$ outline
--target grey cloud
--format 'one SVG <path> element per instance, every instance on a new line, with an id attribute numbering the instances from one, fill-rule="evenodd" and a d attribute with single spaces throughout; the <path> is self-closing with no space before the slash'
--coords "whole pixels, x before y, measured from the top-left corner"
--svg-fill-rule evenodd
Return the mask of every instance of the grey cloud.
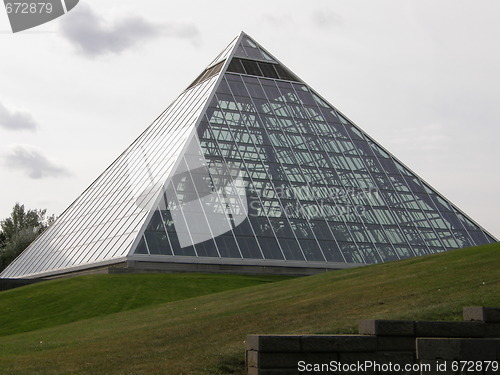
<path id="1" fill-rule="evenodd" d="M 16 112 L 10 111 L 0 102 L 0 127 L 5 129 L 12 130 L 27 130 L 32 131 L 36 130 L 37 126 L 35 121 L 31 115 L 25 112 Z"/>
<path id="2" fill-rule="evenodd" d="M 312 23 L 316 26 L 320 28 L 329 28 L 333 26 L 338 26 L 344 23 L 343 17 L 338 14 L 328 9 L 318 9 L 313 12 L 311 16 Z"/>
<path id="3" fill-rule="evenodd" d="M 9 146 L 7 150 L 2 156 L 2 164 L 11 169 L 18 170 L 26 174 L 29 178 L 38 179 L 49 177 L 65 177 L 71 175 L 71 174 L 68 170 L 57 163 L 49 159 L 33 146 L 17 144 Z"/>
<path id="4" fill-rule="evenodd" d="M 108 22 L 98 15 L 88 6 L 80 3 L 79 7 L 66 16 L 61 19 L 61 27 L 62 35 L 86 56 L 91 57 L 107 54 L 118 54 L 146 40 L 163 35 L 170 37 L 185 39 L 190 39 L 193 43 L 197 43 L 199 32 L 195 25 L 191 24 L 174 23 L 164 24 L 154 24 L 139 16 L 133 16 L 117 20 L 114 22 Z"/>
<path id="5" fill-rule="evenodd" d="M 268 13 L 262 15 L 264 21 L 272 25 L 277 25 L 281 27 L 291 25 L 296 25 L 296 22 L 293 16 L 287 13 L 280 13 L 279 15 Z"/>

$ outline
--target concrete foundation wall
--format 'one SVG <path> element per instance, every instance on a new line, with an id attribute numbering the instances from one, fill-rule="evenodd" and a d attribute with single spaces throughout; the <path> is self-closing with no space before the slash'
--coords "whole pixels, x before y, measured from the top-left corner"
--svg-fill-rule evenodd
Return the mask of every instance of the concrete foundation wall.
<path id="1" fill-rule="evenodd" d="M 474 374 L 487 375 L 500 372 L 500 308 L 466 307 L 464 311 L 464 321 L 459 322 L 377 320 L 367 320 L 359 322 L 359 335 L 248 335 L 246 342 L 246 369 L 248 375 L 279 375 L 349 373 L 366 374 L 424 374 L 457 375 L 464 374 L 461 361 L 474 361 L 475 369 Z"/>
<path id="2" fill-rule="evenodd" d="M 155 272 L 159 273 L 166 272 L 176 273 L 189 272 L 214 273 L 242 274 L 249 275 L 281 275 L 300 276 L 313 275 L 330 271 L 333 269 L 309 267 L 279 266 L 253 265 L 216 263 L 164 262 L 129 261 L 127 261 L 127 268 L 110 268 L 108 273 L 140 273 Z"/>

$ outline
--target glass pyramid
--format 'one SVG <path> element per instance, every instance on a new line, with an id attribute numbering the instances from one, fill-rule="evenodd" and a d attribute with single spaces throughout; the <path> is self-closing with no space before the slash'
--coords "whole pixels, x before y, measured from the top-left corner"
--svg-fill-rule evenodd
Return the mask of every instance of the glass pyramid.
<path id="1" fill-rule="evenodd" d="M 245 33 L 241 33 L 137 139 L 58 219 L 53 225 L 0 274 L 4 278 L 43 277 L 120 264 L 130 268 L 176 270 L 212 270 L 238 272 L 279 272 L 285 268 L 297 273 L 311 273 L 315 270 L 335 269 L 389 261 L 498 241 L 388 152 Z"/>

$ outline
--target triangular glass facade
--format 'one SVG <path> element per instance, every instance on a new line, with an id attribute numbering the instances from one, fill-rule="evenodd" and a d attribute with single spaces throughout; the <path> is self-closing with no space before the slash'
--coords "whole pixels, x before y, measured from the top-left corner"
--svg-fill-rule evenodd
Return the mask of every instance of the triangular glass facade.
<path id="1" fill-rule="evenodd" d="M 384 149 L 247 35 L 242 32 L 207 68 L 188 88 L 138 139 L 61 217 L 55 224 L 2 273 L 2 277 L 30 277 L 115 263 L 120 261 L 204 263 L 334 268 L 383 262 L 497 241 Z"/>
<path id="2" fill-rule="evenodd" d="M 0 274 L 1 278 L 43 277 L 70 271 L 105 266 L 125 261 L 142 227 L 163 186 L 200 116 L 217 80 L 215 75 L 188 90 L 184 91 L 88 188 L 58 218 L 55 223 L 38 238 L 11 264 Z"/>

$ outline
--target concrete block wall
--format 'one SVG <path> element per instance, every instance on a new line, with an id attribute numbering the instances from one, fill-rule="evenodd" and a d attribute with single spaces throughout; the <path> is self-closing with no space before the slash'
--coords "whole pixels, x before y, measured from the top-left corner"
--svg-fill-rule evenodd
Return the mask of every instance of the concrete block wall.
<path id="1" fill-rule="evenodd" d="M 500 308 L 466 307 L 463 312 L 464 322 L 411 321 L 393 320 L 364 320 L 359 323 L 359 335 L 248 335 L 246 343 L 246 366 L 248 375 L 332 374 L 340 369 L 342 373 L 373 374 L 403 374 L 413 375 L 422 374 L 459 375 L 472 372 L 467 372 L 462 361 L 474 361 L 474 374 L 488 375 L 493 373 L 500 374 Z M 480 361 L 493 361 L 489 365 Z M 361 364 L 365 367 L 347 366 Z"/>

